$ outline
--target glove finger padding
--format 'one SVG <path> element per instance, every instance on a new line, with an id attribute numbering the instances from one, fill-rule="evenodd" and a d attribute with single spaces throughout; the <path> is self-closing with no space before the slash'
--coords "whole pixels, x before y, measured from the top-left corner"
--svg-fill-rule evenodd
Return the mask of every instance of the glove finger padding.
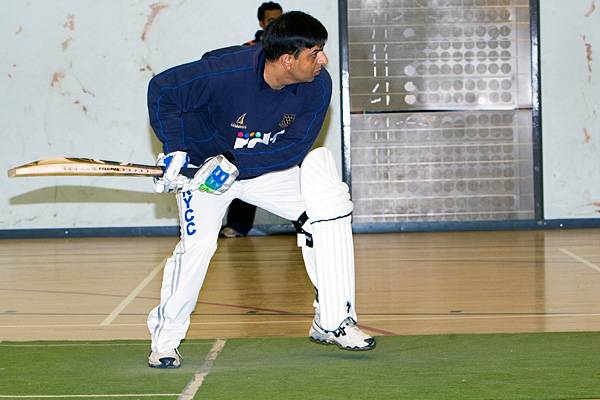
<path id="1" fill-rule="evenodd" d="M 179 175 L 180 170 L 189 164 L 189 157 L 187 153 L 182 151 L 175 151 L 177 152 L 172 152 L 165 155 L 162 153 L 158 154 L 156 165 L 164 167 L 164 174 L 159 178 L 154 178 L 154 191 L 160 193 L 181 191 L 188 178 Z"/>
<path id="2" fill-rule="evenodd" d="M 195 175 L 194 178 L 189 181 L 184 190 L 198 190 L 219 195 L 227 191 L 232 185 L 239 174 L 237 167 L 222 155 L 207 159 Z"/>
<path id="3" fill-rule="evenodd" d="M 154 186 L 154 190 L 159 193 L 170 193 L 184 191 L 186 187 L 189 183 L 190 179 L 182 175 L 178 175 L 174 180 L 168 181 L 163 180 L 160 178 L 155 178 Z"/>

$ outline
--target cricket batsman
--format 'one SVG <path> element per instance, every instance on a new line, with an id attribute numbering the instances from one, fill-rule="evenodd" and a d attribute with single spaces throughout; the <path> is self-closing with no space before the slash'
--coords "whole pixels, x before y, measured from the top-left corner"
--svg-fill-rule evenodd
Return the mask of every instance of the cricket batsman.
<path id="1" fill-rule="evenodd" d="M 237 46 L 210 52 L 200 60 L 168 69 L 149 81 L 148 106 L 151 125 L 164 147 L 156 165 L 164 165 L 165 175 L 155 180 L 154 187 L 157 192 L 176 192 L 182 237 L 165 266 L 159 303 L 150 313 L 147 321 L 152 340 L 148 366 L 158 368 L 178 368 L 183 360 L 177 349 L 186 334 L 210 260 L 216 249 L 221 222 L 230 202 L 237 198 L 295 222 L 298 238 L 309 277 L 316 290 L 315 314 L 309 333 L 310 340 L 323 344 L 334 344 L 344 350 L 369 350 L 375 347 L 375 339 L 358 329 L 355 305 L 355 281 L 351 218 L 353 207 L 347 185 L 340 180 L 331 152 L 324 148 L 310 150 L 321 128 L 330 102 L 332 86 L 330 75 L 324 67 L 328 60 L 323 50 L 327 39 L 327 30 L 316 18 L 295 10 L 284 14 L 268 26 L 260 43 L 250 47 Z M 180 169 L 189 165 L 200 166 L 192 179 L 179 174 Z"/>

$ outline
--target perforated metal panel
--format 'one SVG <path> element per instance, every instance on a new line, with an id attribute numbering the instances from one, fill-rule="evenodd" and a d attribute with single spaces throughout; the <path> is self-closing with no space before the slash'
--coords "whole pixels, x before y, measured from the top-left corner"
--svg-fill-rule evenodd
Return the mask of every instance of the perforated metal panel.
<path id="1" fill-rule="evenodd" d="M 529 2 L 522 0 L 349 0 L 347 9 L 351 147 L 350 152 L 353 199 L 355 203 L 354 222 L 507 220 L 534 218 L 531 106 L 531 46 L 529 22 Z"/>
<path id="2" fill-rule="evenodd" d="M 352 115 L 352 180 L 355 222 L 432 221 L 496 220 L 533 218 L 533 191 L 531 150 L 531 117 L 527 111 L 509 112 L 369 114 Z"/>

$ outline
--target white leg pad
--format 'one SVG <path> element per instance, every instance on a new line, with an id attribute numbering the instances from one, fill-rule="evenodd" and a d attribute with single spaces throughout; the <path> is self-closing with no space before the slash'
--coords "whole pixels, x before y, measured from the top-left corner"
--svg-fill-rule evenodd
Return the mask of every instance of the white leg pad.
<path id="1" fill-rule="evenodd" d="M 331 151 L 319 147 L 308 154 L 301 166 L 301 190 L 306 206 L 306 210 L 309 220 L 305 229 L 312 235 L 314 254 L 315 279 L 318 292 L 320 327 L 327 331 L 336 331 L 344 320 L 351 316 L 356 322 L 355 296 L 354 256 L 350 215 L 353 207 L 347 185 L 340 180 Z"/>

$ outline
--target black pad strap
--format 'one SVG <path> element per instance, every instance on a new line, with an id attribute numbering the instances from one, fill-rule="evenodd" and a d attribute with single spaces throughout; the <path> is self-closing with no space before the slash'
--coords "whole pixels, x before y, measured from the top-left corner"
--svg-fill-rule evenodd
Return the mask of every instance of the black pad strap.
<path id="1" fill-rule="evenodd" d="M 313 239 L 311 234 L 307 232 L 302 228 L 304 225 L 308 220 L 308 216 L 306 212 L 303 212 L 300 216 L 296 221 L 292 221 L 295 229 L 298 234 L 304 234 L 306 237 L 306 246 L 312 248 L 313 246 Z"/>

